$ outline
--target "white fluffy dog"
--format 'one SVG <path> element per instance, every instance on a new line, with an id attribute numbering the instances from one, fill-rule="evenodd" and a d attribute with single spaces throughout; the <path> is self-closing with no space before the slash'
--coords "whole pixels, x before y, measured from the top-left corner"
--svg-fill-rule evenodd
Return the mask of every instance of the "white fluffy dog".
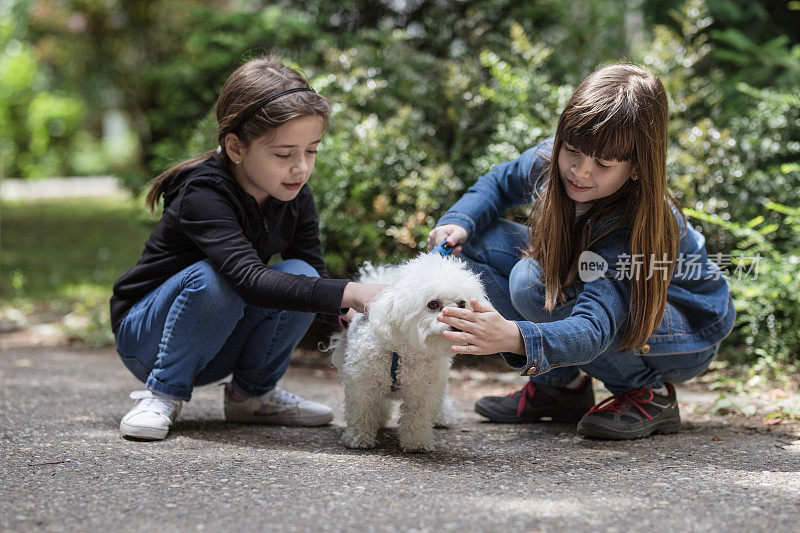
<path id="1" fill-rule="evenodd" d="M 453 354 L 450 348 L 454 343 L 442 336 L 442 331 L 453 328 L 435 319 L 443 307 L 451 306 L 471 308 L 470 300 L 474 298 L 486 303 L 486 296 L 478 275 L 474 273 L 459 259 L 431 253 L 421 255 L 400 265 L 374 267 L 368 263 L 360 270 L 359 282 L 390 284 L 371 304 L 366 315 L 357 315 L 347 330 L 334 334 L 331 340 L 332 358 L 345 392 L 345 418 L 347 426 L 343 435 L 343 443 L 350 448 L 369 448 L 375 446 L 378 429 L 386 424 L 391 414 L 392 398 L 401 400 L 398 434 L 401 447 L 405 452 L 428 452 L 434 450 L 433 425 L 450 426 L 456 422 L 456 416 L 447 393 L 447 376 Z M 393 352 L 399 354 L 393 365 Z"/>

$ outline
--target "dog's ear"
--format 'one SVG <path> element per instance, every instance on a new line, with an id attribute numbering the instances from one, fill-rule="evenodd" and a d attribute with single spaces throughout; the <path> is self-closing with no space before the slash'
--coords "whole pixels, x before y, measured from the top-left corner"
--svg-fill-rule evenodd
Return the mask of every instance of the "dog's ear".
<path id="1" fill-rule="evenodd" d="M 391 341 L 393 330 L 395 299 L 391 286 L 380 293 L 371 303 L 367 311 L 370 325 L 377 336 L 385 341 Z"/>

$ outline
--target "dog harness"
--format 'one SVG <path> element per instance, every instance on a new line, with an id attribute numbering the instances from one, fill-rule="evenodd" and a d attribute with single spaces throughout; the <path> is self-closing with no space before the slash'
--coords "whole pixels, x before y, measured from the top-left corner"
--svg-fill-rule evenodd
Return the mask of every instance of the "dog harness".
<path id="1" fill-rule="evenodd" d="M 391 391 L 394 392 L 398 390 L 398 386 L 396 373 L 398 368 L 399 362 L 399 354 L 396 352 L 392 352 L 392 359 L 390 371 L 390 376 L 392 380 Z"/>

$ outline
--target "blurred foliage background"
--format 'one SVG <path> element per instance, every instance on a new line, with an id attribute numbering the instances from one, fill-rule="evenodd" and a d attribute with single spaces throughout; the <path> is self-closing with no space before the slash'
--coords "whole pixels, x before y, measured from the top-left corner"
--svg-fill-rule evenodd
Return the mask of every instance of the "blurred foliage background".
<path id="1" fill-rule="evenodd" d="M 595 68 L 626 59 L 645 66 L 661 77 L 671 97 L 669 168 L 672 185 L 692 222 L 702 228 L 710 253 L 730 257 L 729 273 L 740 318 L 723 351 L 726 359 L 760 373 L 800 361 L 800 69 L 800 1 L 697 0 L 603 0 L 555 1 L 471 0 L 205 1 L 183 0 L 0 0 L 0 154 L 3 176 L 33 179 L 45 176 L 111 174 L 121 177 L 133 193 L 140 193 L 150 179 L 171 164 L 215 146 L 213 103 L 226 76 L 246 59 L 269 52 L 302 70 L 335 107 L 330 130 L 323 144 L 312 183 L 318 202 L 327 261 L 334 276 L 350 276 L 362 260 L 396 261 L 418 253 L 434 221 L 479 175 L 553 133 L 557 118 L 573 88 Z M 90 313 L 98 331 L 104 331 L 110 283 L 134 262 L 153 221 L 137 207 L 121 206 L 110 214 L 108 205 L 61 210 L 104 213 L 108 243 L 93 234 L 86 254 L 93 264 L 86 291 L 59 292 L 70 273 L 53 274 L 57 259 L 26 260 L 25 247 L 48 239 L 22 235 L 33 208 L 5 204 L 3 211 L 2 298 L 12 305 L 73 298 L 67 306 Z M 78 247 L 86 240 L 79 236 L 56 238 L 52 248 Z M 56 216 L 50 207 L 40 217 Z"/>

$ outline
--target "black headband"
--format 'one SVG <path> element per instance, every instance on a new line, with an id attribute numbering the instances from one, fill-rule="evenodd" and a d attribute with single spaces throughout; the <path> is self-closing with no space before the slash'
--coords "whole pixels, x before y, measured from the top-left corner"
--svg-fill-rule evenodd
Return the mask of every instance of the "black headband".
<path id="1" fill-rule="evenodd" d="M 241 127 L 253 114 L 267 104 L 280 97 L 297 92 L 309 92 L 316 93 L 315 89 L 308 87 L 301 87 L 297 88 L 293 88 L 267 97 L 260 100 L 255 104 L 246 112 L 243 115 L 238 121 L 237 129 Z"/>

